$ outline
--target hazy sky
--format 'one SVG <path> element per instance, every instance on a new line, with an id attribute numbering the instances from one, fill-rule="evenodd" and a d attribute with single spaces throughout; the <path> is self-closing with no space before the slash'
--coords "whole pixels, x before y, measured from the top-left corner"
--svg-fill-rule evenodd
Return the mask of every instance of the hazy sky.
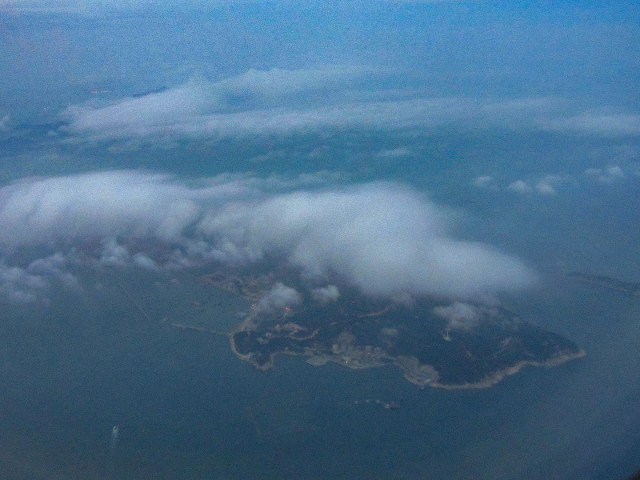
<path id="1" fill-rule="evenodd" d="M 518 2 L 378 2 L 277 2 L 55 1 L 2 1 L 0 68 L 5 73 L 0 80 L 3 96 L 25 88 L 43 95 L 69 87 L 105 87 L 137 91 L 180 85 L 199 72 L 212 81 L 245 73 L 248 69 L 305 69 L 328 65 L 349 65 L 391 68 L 409 84 L 436 95 L 558 96 L 582 101 L 593 107 L 638 107 L 638 97 L 629 98 L 632 91 L 637 91 L 638 52 L 640 40 L 638 7 L 629 2 Z"/>

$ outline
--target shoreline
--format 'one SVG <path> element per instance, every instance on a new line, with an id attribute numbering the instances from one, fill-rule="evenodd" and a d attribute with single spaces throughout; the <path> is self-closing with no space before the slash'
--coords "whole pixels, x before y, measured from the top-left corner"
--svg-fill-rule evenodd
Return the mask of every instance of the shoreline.
<path id="1" fill-rule="evenodd" d="M 551 368 L 573 360 L 585 357 L 587 353 L 581 348 L 577 353 L 560 355 L 543 362 L 535 361 L 522 361 L 512 366 L 497 372 L 483 380 L 478 382 L 459 384 L 447 384 L 433 383 L 428 386 L 435 388 L 442 388 L 448 390 L 473 389 L 485 389 L 493 386 L 507 377 L 517 373 L 524 368 L 528 366 Z"/>
<path id="2" fill-rule="evenodd" d="M 336 353 L 323 352 L 313 349 L 305 348 L 303 352 L 288 350 L 270 352 L 268 360 L 260 364 L 256 362 L 252 351 L 245 354 L 239 352 L 234 338 L 236 333 L 251 331 L 255 331 L 257 327 L 254 321 L 257 315 L 257 305 L 253 303 L 248 314 L 236 328 L 228 333 L 231 351 L 240 359 L 249 363 L 261 371 L 266 371 L 274 367 L 276 358 L 279 354 L 304 357 L 309 365 L 318 366 L 333 363 L 352 370 L 359 370 L 394 365 L 402 371 L 404 379 L 422 389 L 428 386 L 432 388 L 439 388 L 447 390 L 478 389 L 484 389 L 492 387 L 507 377 L 517 373 L 527 366 L 542 367 L 550 368 L 586 356 L 586 352 L 582 348 L 575 352 L 566 352 L 543 361 L 527 360 L 520 361 L 515 364 L 492 373 L 481 380 L 474 382 L 466 382 L 458 384 L 439 383 L 439 373 L 429 364 L 420 364 L 417 358 L 400 356 L 396 357 L 385 355 L 376 362 L 364 362 L 353 361 Z M 380 315 L 389 310 L 391 306 L 368 315 Z M 317 329 L 308 338 L 315 336 Z"/>
<path id="3" fill-rule="evenodd" d="M 553 357 L 545 361 L 538 361 L 524 360 L 504 369 L 498 371 L 482 380 L 475 382 L 467 382 L 460 384 L 449 384 L 437 382 L 438 372 L 430 365 L 418 363 L 416 357 L 411 357 L 415 362 L 410 369 L 405 358 L 401 360 L 395 357 L 388 357 L 388 362 L 367 365 L 345 362 L 340 356 L 318 354 L 318 351 L 298 353 L 286 350 L 271 353 L 268 361 L 261 365 L 256 364 L 252 359 L 251 353 L 247 354 L 238 353 L 234 339 L 234 333 L 246 330 L 246 328 L 239 328 L 229 335 L 232 351 L 239 358 L 249 363 L 259 370 L 266 371 L 274 367 L 275 357 L 279 354 L 304 357 L 309 364 L 316 367 L 332 363 L 353 370 L 360 370 L 372 368 L 379 368 L 392 365 L 401 369 L 406 380 L 422 389 L 428 386 L 432 388 L 439 388 L 447 390 L 478 389 L 488 389 L 508 377 L 517 373 L 527 366 L 551 368 L 586 356 L 586 352 L 582 349 L 575 353 L 567 353 Z M 244 327 L 249 323 L 248 319 L 242 323 Z M 425 372 L 429 372 L 432 376 L 426 377 Z"/>
<path id="4" fill-rule="evenodd" d="M 174 328 L 212 334 L 225 334 L 229 336 L 230 348 L 235 356 L 262 371 L 267 371 L 275 366 L 275 359 L 279 354 L 304 357 L 307 362 L 314 366 L 321 366 L 330 362 L 354 370 L 358 370 L 393 365 L 399 368 L 406 380 L 422 389 L 429 387 L 450 390 L 490 388 L 507 377 L 517 373 L 527 366 L 544 367 L 550 368 L 585 356 L 586 352 L 574 345 L 564 349 L 555 344 L 556 355 L 547 359 L 543 353 L 536 360 L 532 359 L 535 355 L 521 348 L 512 365 L 496 363 L 495 371 L 472 364 L 476 359 L 466 360 L 469 368 L 458 372 L 457 377 L 485 375 L 480 380 L 457 383 L 443 383 L 438 372 L 431 364 L 423 364 L 407 351 L 406 356 L 395 350 L 390 350 L 369 341 L 369 345 L 355 343 L 355 338 L 348 328 L 335 338 L 333 344 L 311 345 L 303 343 L 314 338 L 321 329 L 295 323 L 295 313 L 286 308 L 277 319 L 269 317 L 269 321 L 277 323 L 261 327 L 261 317 L 258 301 L 264 293 L 262 289 L 266 280 L 261 277 L 237 277 L 228 271 L 200 277 L 202 281 L 244 298 L 250 303 L 249 311 L 237 326 L 228 332 L 221 332 L 198 326 L 193 326 L 180 323 L 171 323 Z M 629 290 L 630 285 L 634 287 L 634 294 L 640 293 L 640 284 L 630 284 L 606 277 L 575 273 L 567 274 L 578 281 L 595 284 L 616 290 Z M 379 305 L 362 313 L 363 305 L 357 304 L 362 310 L 355 309 L 354 318 L 360 319 L 383 316 L 396 305 L 392 303 L 383 308 Z M 506 308 L 492 312 L 485 312 L 487 317 L 508 322 L 518 321 L 518 317 Z M 259 346 L 269 343 L 272 337 L 284 341 L 279 345 L 263 348 Z M 424 359 L 440 364 L 440 358 L 428 356 Z M 240 334 L 241 347 L 236 344 L 235 334 Z M 516 336 L 506 338 L 503 342 L 520 339 Z M 451 340 L 446 329 L 444 340 Z M 456 374 L 450 375 L 456 381 Z"/>

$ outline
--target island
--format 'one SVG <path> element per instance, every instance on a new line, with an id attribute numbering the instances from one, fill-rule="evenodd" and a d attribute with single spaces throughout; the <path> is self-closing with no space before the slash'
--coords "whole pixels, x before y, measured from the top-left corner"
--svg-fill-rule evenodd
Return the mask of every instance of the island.
<path id="1" fill-rule="evenodd" d="M 595 275 L 577 272 L 573 272 L 568 274 L 569 277 L 577 281 L 594 285 L 601 288 L 622 292 L 632 296 L 640 297 L 640 283 L 628 282 L 623 281 L 613 278 L 601 275 Z"/>
<path id="2" fill-rule="evenodd" d="M 227 269 L 221 269 L 214 273 L 201 276 L 201 281 L 242 296 L 251 303 L 251 308 L 237 328 L 229 334 L 232 351 L 241 359 L 263 370 L 272 368 L 277 355 L 297 355 L 305 357 L 308 363 L 318 366 L 331 362 L 351 369 L 362 369 L 387 366 L 397 366 L 408 381 L 422 388 L 427 386 L 447 389 L 486 388 L 527 366 L 552 366 L 584 356 L 585 352 L 569 340 L 524 320 L 501 305 L 477 303 L 432 297 L 390 299 L 365 295 L 346 284 L 337 282 L 330 287 L 312 288 L 299 284 L 299 277 L 282 272 L 245 272 Z M 276 289 L 289 294 L 291 302 L 264 302 Z M 193 328 L 200 331 L 219 333 L 205 329 Z M 190 328 L 182 324 L 175 324 L 179 328 Z M 283 284 L 296 286 L 295 290 Z"/>

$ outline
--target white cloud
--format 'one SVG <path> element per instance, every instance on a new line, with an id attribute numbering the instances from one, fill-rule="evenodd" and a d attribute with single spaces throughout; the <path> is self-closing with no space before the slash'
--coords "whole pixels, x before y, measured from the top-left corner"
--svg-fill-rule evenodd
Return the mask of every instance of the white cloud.
<path id="1" fill-rule="evenodd" d="M 488 188 L 493 182 L 493 176 L 484 175 L 483 176 L 479 176 L 472 179 L 471 184 L 476 187 L 479 188 Z"/>
<path id="2" fill-rule="evenodd" d="M 576 133 L 586 135 L 594 135 L 607 137 L 630 136 L 635 136 L 640 135 L 640 115 L 632 113 L 616 113 L 612 114 L 598 113 L 590 113 L 588 112 L 565 118 L 550 120 L 543 124 L 544 128 L 552 131 Z"/>
<path id="3" fill-rule="evenodd" d="M 595 178 L 600 182 L 608 184 L 625 177 L 625 172 L 620 166 L 614 165 L 606 168 L 607 169 L 596 168 L 592 168 L 586 169 L 584 173 L 588 176 Z"/>
<path id="4" fill-rule="evenodd" d="M 540 180 L 540 181 L 536 183 L 536 187 L 535 187 L 537 192 L 542 195 L 553 196 L 557 195 L 557 192 L 553 185 L 547 180 Z"/>
<path id="5" fill-rule="evenodd" d="M 137 266 L 147 270 L 158 271 L 159 267 L 155 261 L 147 256 L 141 253 L 136 253 L 133 258 L 133 263 Z"/>
<path id="6" fill-rule="evenodd" d="M 242 105 L 249 106 L 254 106 L 259 104 L 272 106 L 281 104 L 290 99 L 300 100 L 299 94 L 324 96 L 327 91 L 335 95 L 339 91 L 347 89 L 350 96 L 354 95 L 353 89 L 360 81 L 389 73 L 388 71 L 379 67 L 374 67 L 351 65 L 326 65 L 321 67 L 292 70 L 273 68 L 269 70 L 261 70 L 251 69 L 242 74 L 209 84 L 209 88 L 223 97 L 227 106 L 238 104 L 238 99 L 242 98 Z"/>
<path id="7" fill-rule="evenodd" d="M 321 127 L 337 123 L 344 107 L 303 107 L 315 98 L 322 105 L 329 97 L 350 89 L 363 77 L 370 79 L 385 72 L 378 68 L 355 66 L 326 66 L 321 68 L 294 70 L 273 69 L 266 71 L 250 70 L 241 75 L 213 82 L 200 78 L 194 78 L 177 87 L 139 97 L 122 99 L 106 105 L 93 101 L 68 107 L 61 115 L 69 123 L 62 131 L 83 139 L 100 140 L 156 137 L 174 138 L 179 137 L 232 137 L 249 135 L 276 134 Z M 342 122 L 347 126 L 358 120 L 345 118 Z M 362 117 L 363 112 L 355 112 L 356 117 Z"/>
<path id="8" fill-rule="evenodd" d="M 311 291 L 313 300 L 322 303 L 327 303 L 332 301 L 336 301 L 340 295 L 339 290 L 336 285 L 328 285 L 325 287 L 316 288 Z"/>
<path id="9" fill-rule="evenodd" d="M 543 196 L 556 196 L 558 188 L 567 184 L 576 183 L 572 176 L 566 175 L 546 175 L 536 180 L 531 180 L 533 186 L 529 183 L 521 179 L 514 181 L 507 186 L 507 190 L 520 194 L 527 194 L 533 192 Z"/>
<path id="10" fill-rule="evenodd" d="M 80 251 L 98 264 L 119 265 L 135 264 L 148 268 L 166 265 L 194 265 L 210 259 L 226 262 L 255 262 L 267 256 L 281 258 L 300 268 L 306 276 L 321 278 L 333 271 L 366 293 L 386 296 L 434 294 L 464 297 L 527 287 L 536 277 L 522 262 L 482 244 L 453 238 L 450 234 L 446 209 L 432 203 L 417 192 L 396 183 L 376 183 L 299 191 L 294 181 L 228 175 L 195 181 L 181 180 L 165 175 L 135 171 L 116 171 L 61 177 L 23 180 L 0 189 L 0 258 L 21 247 L 40 246 L 57 252 Z"/>
<path id="11" fill-rule="evenodd" d="M 609 166 L 605 171 L 608 176 L 614 178 L 621 178 L 625 176 L 623 171 L 621 167 L 617 166 Z"/>
<path id="12" fill-rule="evenodd" d="M 624 173 L 621 168 L 617 165 L 611 165 L 613 166 L 607 168 L 606 171 L 607 175 L 611 177 L 616 177 L 620 178 L 624 177 Z"/>
<path id="13" fill-rule="evenodd" d="M 279 311 L 299 305 L 302 301 L 302 297 L 295 289 L 286 286 L 280 282 L 277 282 L 272 289 L 259 300 L 258 305 L 258 309 L 261 311 Z"/>
<path id="14" fill-rule="evenodd" d="M 455 329 L 470 329 L 477 325 L 480 318 L 480 313 L 478 307 L 473 305 L 461 302 L 454 302 L 453 304 L 446 306 L 441 306 L 433 308 L 433 312 L 437 315 L 448 320 L 448 327 Z"/>
<path id="15" fill-rule="evenodd" d="M 508 185 L 507 189 L 514 192 L 519 193 L 528 193 L 532 191 L 532 188 L 524 181 L 520 179 L 517 180 Z"/>
<path id="16" fill-rule="evenodd" d="M 25 269 L 13 266 L 8 266 L 0 262 L 0 295 L 12 301 L 21 302 L 31 302 L 37 300 L 37 293 L 41 291 L 47 287 L 47 283 L 41 276 L 32 274 Z"/>
<path id="17" fill-rule="evenodd" d="M 556 101 L 548 98 L 527 98 L 501 101 L 460 97 L 438 98 L 419 97 L 411 90 L 402 91 L 388 98 L 384 90 L 371 89 L 378 75 L 390 74 L 380 69 L 355 66 L 329 66 L 315 69 L 290 70 L 274 69 L 266 71 L 251 70 L 241 75 L 215 82 L 195 78 L 182 85 L 160 92 L 136 98 L 127 98 L 105 105 L 90 103 L 70 106 L 62 115 L 68 124 L 60 130 L 76 141 L 96 140 L 100 141 L 161 138 L 168 142 L 177 138 L 240 138 L 248 136 L 281 135 L 329 129 L 349 129 L 354 128 L 396 130 L 416 128 L 430 128 L 452 124 L 474 126 L 513 128 L 524 123 L 529 125 L 544 112 L 556 107 Z M 401 148 L 380 153 L 387 156 L 405 156 L 411 152 Z"/>
<path id="18" fill-rule="evenodd" d="M 462 97 L 425 97 L 411 89 L 399 89 L 390 97 L 387 90 L 378 90 L 376 78 L 393 73 L 378 68 L 355 66 L 327 66 L 319 68 L 294 70 L 274 69 L 265 71 L 251 70 L 237 76 L 213 82 L 200 78 L 194 78 L 182 85 L 140 97 L 122 99 L 105 105 L 93 102 L 68 107 L 61 116 L 68 123 L 59 131 L 66 134 L 68 141 L 120 141 L 132 149 L 137 143 L 161 139 L 169 146 L 178 138 L 238 138 L 349 129 L 387 130 L 426 129 L 454 125 L 464 128 L 480 128 L 531 129 L 581 135 L 620 136 L 640 134 L 640 116 L 632 113 L 618 114 L 584 113 L 567 117 L 566 106 L 556 99 L 545 97 L 506 99 L 489 99 Z M 379 152 L 379 158 L 395 158 L 410 155 L 410 150 L 400 147 Z"/>
<path id="19" fill-rule="evenodd" d="M 193 214 L 188 198 L 184 198 L 185 189 L 181 186 L 172 185 L 161 175 L 119 171 L 66 177 L 56 177 L 39 180 L 25 180 L 3 188 L 0 192 L 0 224 L 8 227 L 0 230 L 0 244 L 6 248 L 59 241 L 61 238 L 73 240 L 93 238 L 113 238 L 119 235 L 143 236 L 153 234 L 168 240 L 175 234 L 175 223 L 188 222 Z"/>
<path id="20" fill-rule="evenodd" d="M 65 265 L 66 261 L 63 255 L 59 252 L 58 252 L 48 257 L 40 258 L 30 263 L 28 267 L 28 272 L 32 274 L 45 275 L 55 275 L 59 274 L 65 270 Z"/>
<path id="21" fill-rule="evenodd" d="M 130 133 L 140 135 L 171 124 L 179 125 L 199 116 L 205 111 L 214 110 L 221 107 L 224 101 L 216 91 L 212 90 L 209 83 L 200 79 L 194 79 L 181 86 L 157 93 L 153 93 L 140 97 L 128 98 L 110 105 L 101 107 L 94 102 L 78 106 L 69 106 L 62 117 L 72 119 L 69 129 L 73 131 L 104 131 L 106 135 L 113 135 L 125 128 L 130 129 Z"/>
<path id="22" fill-rule="evenodd" d="M 12 128 L 10 124 L 10 115 L 6 114 L 1 118 L 0 119 L 0 132 L 5 132 L 3 133 L 9 132 L 13 129 Z"/>
<path id="23" fill-rule="evenodd" d="M 57 252 L 49 256 L 34 260 L 25 267 L 7 265 L 5 262 L 0 261 L 0 296 L 16 302 L 33 302 L 46 293 L 52 282 L 56 282 L 70 290 L 80 291 L 80 286 L 76 277 L 67 270 L 67 261 L 61 253 Z"/>
<path id="24" fill-rule="evenodd" d="M 410 156 L 413 152 L 409 148 L 405 147 L 400 147 L 393 149 L 387 149 L 379 151 L 376 155 L 376 157 L 386 159 L 390 159 L 401 158 Z"/>
<path id="25" fill-rule="evenodd" d="M 292 263 L 303 268 L 307 275 L 320 276 L 335 270 L 366 292 L 374 294 L 393 294 L 403 292 L 412 294 L 433 293 L 464 295 L 479 290 L 509 287 L 503 280 L 508 277 L 521 287 L 531 279 L 522 265 L 483 245 L 451 239 L 446 235 L 439 210 L 413 192 L 392 184 L 373 184 L 340 191 L 316 193 L 296 192 L 269 199 L 250 209 L 231 208 L 204 218 L 200 225 L 201 232 L 208 236 L 223 236 L 225 243 L 235 246 L 232 255 L 237 255 L 237 247 L 242 246 L 250 257 L 266 250 L 283 252 Z"/>
<path id="26" fill-rule="evenodd" d="M 122 245 L 118 244 L 114 238 L 108 238 L 102 241 L 103 247 L 100 255 L 99 264 L 105 266 L 125 266 L 129 264 L 131 260 L 130 254 L 128 248 Z"/>

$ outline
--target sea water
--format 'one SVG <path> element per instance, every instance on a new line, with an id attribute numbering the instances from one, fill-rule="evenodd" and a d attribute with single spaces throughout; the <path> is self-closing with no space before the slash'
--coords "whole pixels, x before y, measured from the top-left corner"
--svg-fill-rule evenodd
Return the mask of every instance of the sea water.
<path id="1" fill-rule="evenodd" d="M 114 269 L 86 279 L 84 294 L 60 291 L 47 306 L 14 306 L 3 314 L 1 345 L 0 458 L 12 478 L 224 479 L 229 478 L 407 478 L 622 478 L 640 464 L 640 424 L 634 407 L 640 383 L 637 347 L 640 341 L 640 302 L 635 298 L 568 283 L 557 286 L 551 299 L 542 291 L 539 299 L 520 300 L 520 309 L 531 308 L 533 319 L 545 318 L 561 333 L 568 334 L 589 352 L 587 357 L 553 368 L 528 368 L 489 389 L 450 391 L 419 388 L 405 381 L 397 368 L 351 371 L 333 364 L 314 368 L 299 357 L 277 357 L 273 370 L 261 372 L 231 354 L 227 336 L 175 329 L 170 323 L 176 321 L 223 331 L 232 328 L 248 305 L 241 299 L 182 274 L 168 275 Z M 401 409 L 384 410 L 382 402 L 397 401 Z M 117 449 L 113 440 L 113 428 L 117 425 Z"/>

